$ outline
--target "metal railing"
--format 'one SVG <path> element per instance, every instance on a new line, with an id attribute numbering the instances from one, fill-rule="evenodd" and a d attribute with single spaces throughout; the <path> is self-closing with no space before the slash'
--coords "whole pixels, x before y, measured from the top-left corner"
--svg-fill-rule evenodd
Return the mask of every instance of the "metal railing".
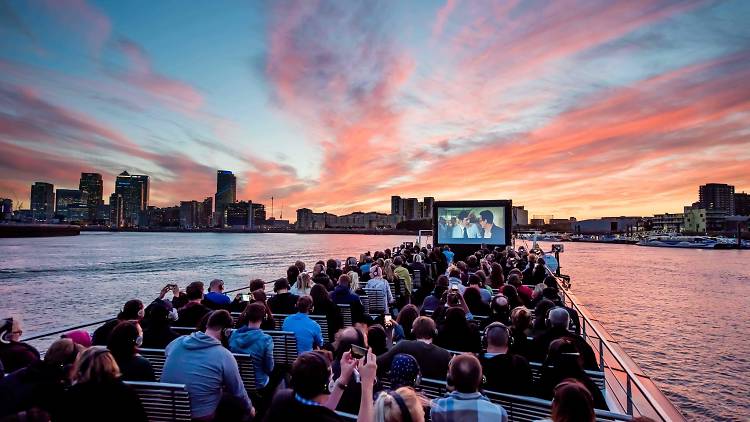
<path id="1" fill-rule="evenodd" d="M 605 373 L 605 381 L 607 388 L 608 401 L 620 411 L 629 415 L 638 416 L 644 416 L 663 421 L 684 421 L 684 417 L 649 377 L 643 373 L 640 367 L 628 357 L 626 353 L 609 334 L 598 320 L 591 315 L 585 307 L 581 305 L 573 294 L 568 289 L 560 289 L 563 294 L 563 304 L 576 310 L 581 318 L 581 332 L 583 337 L 592 347 L 597 357 L 600 368 Z M 562 282 L 558 277 L 558 281 L 561 286 Z"/>

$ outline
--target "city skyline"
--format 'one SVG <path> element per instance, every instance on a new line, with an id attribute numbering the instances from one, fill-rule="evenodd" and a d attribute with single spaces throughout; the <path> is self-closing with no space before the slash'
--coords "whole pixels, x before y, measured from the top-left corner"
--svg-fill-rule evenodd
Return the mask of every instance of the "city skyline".
<path id="1" fill-rule="evenodd" d="M 389 212 L 391 195 L 444 200 L 510 198 L 536 213 L 582 218 L 679 212 L 696 197 L 696 186 L 714 182 L 733 184 L 738 192 L 750 190 L 750 123 L 750 44 L 750 2 L 550 2 L 497 2 L 490 10 L 475 2 L 413 2 L 389 5 L 352 2 L 279 2 L 219 7 L 197 4 L 190 8 L 168 3 L 137 5 L 84 1 L 0 4 L 0 197 L 29 201 L 29 185 L 46 181 L 58 188 L 77 189 L 81 172 L 103 174 L 103 199 L 113 194 L 115 177 L 123 171 L 150 176 L 150 205 L 167 206 L 215 195 L 217 168 L 236 174 L 236 198 L 266 203 L 273 195 L 291 217 L 298 207 L 337 213 L 366 210 Z"/>

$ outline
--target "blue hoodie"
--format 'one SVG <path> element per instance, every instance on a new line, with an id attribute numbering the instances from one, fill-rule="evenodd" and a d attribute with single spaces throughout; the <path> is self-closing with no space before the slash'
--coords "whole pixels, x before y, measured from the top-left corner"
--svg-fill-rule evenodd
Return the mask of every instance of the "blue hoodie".
<path id="1" fill-rule="evenodd" d="M 250 410 L 252 405 L 243 384 L 236 361 L 231 352 L 222 346 L 221 342 L 202 332 L 196 332 L 188 336 L 182 336 L 171 342 L 165 349 L 166 358 L 160 382 L 185 384 L 190 396 L 192 418 L 200 418 L 213 415 L 222 397 L 222 392 L 237 398 L 245 404 L 246 410 Z"/>
<path id="2" fill-rule="evenodd" d="M 233 353 L 246 354 L 252 357 L 255 373 L 256 381 L 256 385 L 259 389 L 265 387 L 269 381 L 269 375 L 272 371 L 274 367 L 273 354 L 273 340 L 270 335 L 264 333 L 261 329 L 244 326 L 233 332 L 230 338 L 229 347 Z"/>

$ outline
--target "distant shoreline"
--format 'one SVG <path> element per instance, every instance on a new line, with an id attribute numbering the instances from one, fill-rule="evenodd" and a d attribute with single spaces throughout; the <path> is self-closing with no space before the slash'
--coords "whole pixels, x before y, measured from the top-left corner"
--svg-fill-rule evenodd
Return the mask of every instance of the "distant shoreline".
<path id="1" fill-rule="evenodd" d="M 335 229 L 313 230 L 261 229 L 234 229 L 228 228 L 222 229 L 218 228 L 186 229 L 145 228 L 121 229 L 113 229 L 98 227 L 81 227 L 81 232 L 111 232 L 115 233 L 120 232 L 151 233 L 243 233 L 247 234 L 258 233 L 279 233 L 302 234 L 348 234 L 381 235 L 417 235 L 417 231 L 407 230 L 399 230 L 391 229 L 387 230 L 365 229 Z"/>

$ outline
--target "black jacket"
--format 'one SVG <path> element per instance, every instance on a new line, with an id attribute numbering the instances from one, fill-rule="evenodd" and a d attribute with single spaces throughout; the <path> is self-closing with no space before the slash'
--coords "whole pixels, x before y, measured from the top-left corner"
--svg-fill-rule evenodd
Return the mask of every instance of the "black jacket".
<path id="1" fill-rule="evenodd" d="M 163 349 L 173 340 L 180 336 L 167 325 L 155 325 L 153 324 L 144 330 L 142 347 L 144 348 Z"/>
<path id="2" fill-rule="evenodd" d="M 59 421 L 77 421 L 81 422 L 96 421 L 135 422 L 146 422 L 147 418 L 141 402 L 135 392 L 120 380 L 114 380 L 101 383 L 83 383 L 72 386 L 64 396 L 64 404 Z"/>
<path id="3" fill-rule="evenodd" d="M 572 334 L 568 330 L 560 328 L 554 328 L 547 331 L 534 339 L 532 355 L 532 360 L 538 362 L 544 362 L 548 353 L 550 344 L 555 340 L 565 337 L 571 339 L 581 355 L 583 359 L 583 365 L 586 370 L 600 370 L 594 351 L 582 337 Z"/>
<path id="4" fill-rule="evenodd" d="M 268 299 L 268 305 L 271 310 L 272 314 L 295 314 L 297 311 L 296 307 L 297 301 L 299 297 L 291 293 L 288 292 L 286 293 L 277 294 L 272 297 Z"/>
<path id="5" fill-rule="evenodd" d="M 511 354 L 502 354 L 488 357 L 483 354 L 480 359 L 486 381 L 484 389 L 491 391 L 519 395 L 530 395 L 533 393 L 532 374 L 530 367 L 526 359 L 520 356 Z"/>
<path id="6" fill-rule="evenodd" d="M 0 379 L 0 419 L 5 416 L 27 410 L 33 407 L 39 408 L 47 412 L 54 418 L 58 413 L 61 405 L 67 382 L 63 368 L 40 361 L 36 361 L 26 368 L 14 372 Z"/>
<path id="7" fill-rule="evenodd" d="M 188 303 L 178 311 L 178 321 L 176 322 L 176 326 L 183 327 L 197 327 L 205 315 L 212 311 L 208 308 L 200 303 Z"/>
<path id="8" fill-rule="evenodd" d="M 34 347 L 26 343 L 13 341 L 8 343 L 0 343 L 0 360 L 4 369 L 5 373 L 10 373 L 19 369 L 24 368 L 40 359 L 40 354 Z"/>
<path id="9" fill-rule="evenodd" d="M 312 315 L 325 315 L 328 323 L 329 335 L 330 339 L 324 339 L 324 341 L 333 341 L 336 332 L 343 328 L 343 318 L 339 307 L 332 302 L 324 302 L 319 304 L 314 305 Z"/>
<path id="10" fill-rule="evenodd" d="M 285 389 L 277 392 L 274 396 L 270 407 L 263 420 L 267 422 L 286 421 L 325 422 L 337 422 L 344 420 L 333 411 L 323 406 L 319 406 L 305 405 L 295 399 L 293 390 Z"/>
<path id="11" fill-rule="evenodd" d="M 156 381 L 153 369 L 149 361 L 141 355 L 135 355 L 128 358 L 118 358 L 116 360 L 121 372 L 123 381 L 137 381 L 154 382 Z"/>
<path id="12" fill-rule="evenodd" d="M 436 345 L 417 340 L 412 341 L 408 340 L 403 340 L 399 342 L 387 352 L 377 358 L 378 373 L 382 376 L 390 370 L 391 364 L 394 356 L 400 353 L 405 353 L 414 356 L 418 363 L 423 377 L 443 380 L 446 379 L 448 366 L 452 356 L 448 351 Z"/>

